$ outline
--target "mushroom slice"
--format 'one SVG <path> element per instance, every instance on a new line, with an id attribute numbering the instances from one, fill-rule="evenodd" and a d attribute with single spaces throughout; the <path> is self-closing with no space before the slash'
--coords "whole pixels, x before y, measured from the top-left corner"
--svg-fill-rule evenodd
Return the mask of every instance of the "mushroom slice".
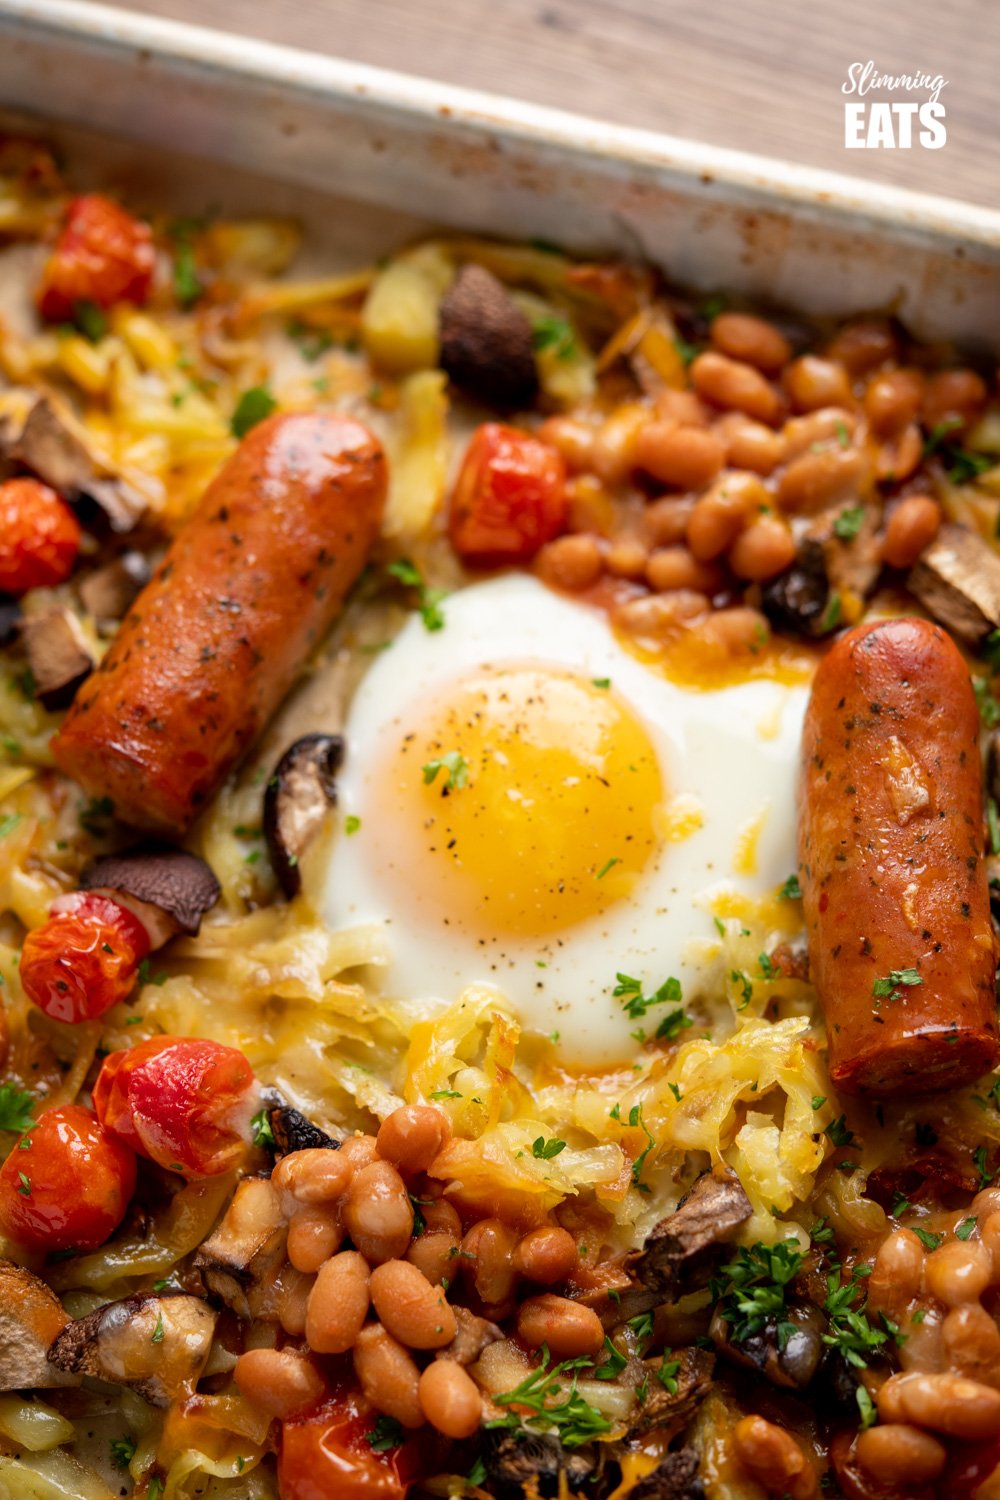
<path id="1" fill-rule="evenodd" d="M 751 1215 L 752 1206 L 735 1173 L 724 1166 L 701 1176 L 673 1213 L 658 1223 L 647 1237 L 641 1251 L 628 1258 L 628 1269 L 646 1286 L 658 1293 L 677 1295 L 704 1285 L 724 1245 Z"/>
<path id="2" fill-rule="evenodd" d="M 320 829 L 329 809 L 336 804 L 335 775 L 343 757 L 343 739 L 339 736 L 316 733 L 299 738 L 283 754 L 268 782 L 263 804 L 263 827 L 272 865 L 282 890 L 290 899 L 301 890 L 300 859 Z"/>
<path id="3" fill-rule="evenodd" d="M 76 616 L 64 606 L 58 606 L 41 614 L 25 616 L 21 624 L 20 634 L 35 684 L 35 697 L 49 710 L 67 707 L 77 690 L 93 669 L 95 661 Z"/>
<path id="4" fill-rule="evenodd" d="M 195 1264 L 200 1269 L 207 1288 L 242 1318 L 260 1317 L 266 1310 L 273 1282 L 285 1258 L 287 1223 L 282 1209 L 281 1194 L 268 1177 L 247 1177 L 239 1183 L 225 1215 L 213 1233 L 201 1246 Z"/>
<path id="5" fill-rule="evenodd" d="M 87 431 L 62 404 L 57 405 L 54 398 L 16 387 L 0 395 L 0 455 L 22 464 L 68 499 L 90 498 L 102 508 L 115 532 L 132 531 L 155 497 L 143 495 L 134 484 L 112 469 L 89 449 Z"/>
<path id="6" fill-rule="evenodd" d="M 532 325 L 496 276 L 478 264 L 463 265 L 441 301 L 439 316 L 440 364 L 452 381 L 489 405 L 507 408 L 532 406 L 538 391 L 538 374 L 534 356 Z"/>
<path id="7" fill-rule="evenodd" d="M 773 627 L 791 634 L 817 638 L 830 634 L 840 622 L 839 604 L 828 574 L 826 556 L 822 541 L 815 537 L 805 536 L 799 544 L 795 562 L 783 573 L 764 585 L 761 596 L 762 609 Z"/>
<path id="8" fill-rule="evenodd" d="M 638 1480 L 628 1491 L 628 1500 L 705 1500 L 705 1490 L 699 1478 L 700 1464 L 698 1454 L 689 1446 L 665 1454 L 654 1470 Z"/>
<path id="9" fill-rule="evenodd" d="M 131 908 L 148 929 L 153 948 L 159 947 L 178 934 L 197 936 L 203 915 L 220 899 L 221 887 L 210 867 L 199 857 L 182 850 L 150 846 L 100 858 L 84 870 L 79 879 L 80 889 L 101 892 Z"/>
<path id="10" fill-rule="evenodd" d="M 71 1320 L 53 1291 L 39 1278 L 26 1269 L 6 1260 L 0 1260 L 0 1390 L 43 1389 L 76 1384 L 78 1379 L 49 1363 L 47 1353 Z"/>
<path id="11" fill-rule="evenodd" d="M 496 1324 L 478 1316 L 460 1305 L 455 1305 L 453 1310 L 456 1318 L 457 1332 L 451 1343 L 436 1352 L 435 1359 L 447 1359 L 466 1367 L 476 1362 L 486 1347 L 504 1338 L 503 1332 Z"/>
<path id="12" fill-rule="evenodd" d="M 642 1362 L 646 1373 L 646 1401 L 640 1405 L 629 1432 L 637 1435 L 668 1424 L 681 1424 L 687 1421 L 711 1388 L 715 1359 L 712 1352 L 697 1347 L 684 1347 L 665 1356 Z M 677 1370 L 671 1372 L 671 1384 L 676 1383 L 676 1390 L 670 1391 L 657 1376 L 665 1361 L 678 1364 Z"/>
<path id="13" fill-rule="evenodd" d="M 907 577 L 907 586 L 933 618 L 962 640 L 977 646 L 989 632 L 1000 627 L 1000 558 L 992 546 L 971 530 L 954 524 L 943 525 L 934 542 L 925 551 Z"/>
<path id="14" fill-rule="evenodd" d="M 131 550 L 123 553 L 108 563 L 85 576 L 81 581 L 78 588 L 80 599 L 88 613 L 93 616 L 104 634 L 122 619 L 151 576 L 150 564 L 141 552 Z"/>
<path id="15" fill-rule="evenodd" d="M 713 1315 L 709 1331 L 718 1352 L 733 1363 L 758 1371 L 775 1386 L 805 1391 L 815 1375 L 825 1351 L 823 1336 L 830 1328 L 824 1313 L 810 1304 L 790 1305 L 782 1314 L 780 1330 L 777 1318 L 769 1317 L 759 1331 L 739 1340 L 733 1339 L 731 1326 L 718 1309 Z"/>
<path id="16" fill-rule="evenodd" d="M 54 1342 L 47 1357 L 56 1369 L 130 1386 L 154 1406 L 167 1407 L 178 1396 L 192 1389 L 203 1369 L 211 1348 L 217 1315 L 203 1299 L 184 1294 L 168 1295 L 141 1293 L 110 1303 L 80 1319 L 70 1322 Z"/>
<path id="17" fill-rule="evenodd" d="M 280 1157 L 299 1150 L 321 1148 L 338 1149 L 340 1142 L 315 1125 L 296 1109 L 283 1103 L 271 1106 L 269 1113 L 269 1122 L 275 1145 L 275 1154 Z"/>
<path id="18" fill-rule="evenodd" d="M 523 1500 L 526 1495 L 550 1496 L 587 1493 L 595 1476 L 596 1460 L 585 1451 L 564 1449 L 557 1436 L 533 1431 L 523 1427 L 515 1430 L 487 1425 L 482 1431 L 482 1460 L 486 1470 L 487 1492 L 503 1500 Z M 495 1409 L 498 1417 L 506 1414 L 499 1409 Z"/>

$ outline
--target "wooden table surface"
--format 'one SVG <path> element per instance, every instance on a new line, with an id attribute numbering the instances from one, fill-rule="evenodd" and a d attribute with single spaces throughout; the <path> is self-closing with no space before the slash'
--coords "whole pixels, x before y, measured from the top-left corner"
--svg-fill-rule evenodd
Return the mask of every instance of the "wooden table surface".
<path id="1" fill-rule="evenodd" d="M 131 8 L 510 95 L 607 119 L 837 170 L 997 207 L 999 119 L 996 72 L 1000 51 L 1000 2 L 993 0 L 820 0 L 116 0 Z M 948 139 L 943 149 L 845 150 L 842 84 L 850 65 L 871 59 L 880 73 L 943 75 Z M 927 99 L 903 92 L 871 98 Z"/>

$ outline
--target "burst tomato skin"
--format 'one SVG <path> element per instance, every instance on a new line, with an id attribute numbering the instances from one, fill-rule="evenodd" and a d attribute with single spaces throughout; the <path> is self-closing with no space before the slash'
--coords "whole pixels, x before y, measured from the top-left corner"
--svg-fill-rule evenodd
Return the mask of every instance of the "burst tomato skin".
<path id="1" fill-rule="evenodd" d="M 30 1249 L 41 1252 L 71 1249 L 92 1250 L 103 1244 L 120 1223 L 136 1185 L 136 1164 L 133 1152 L 107 1132 L 92 1111 L 76 1104 L 47 1109 L 0 1166 L 0 1225 L 8 1235 Z"/>
<path id="2" fill-rule="evenodd" d="M 156 259 L 150 228 L 102 194 L 87 194 L 71 201 L 58 241 L 44 269 L 38 293 L 38 304 L 42 317 L 56 322 L 72 319 L 78 303 L 92 303 L 105 310 L 122 301 L 143 305 L 149 294 Z"/>
<path id="3" fill-rule="evenodd" d="M 0 484 L 0 592 L 18 596 L 32 588 L 54 586 L 65 581 L 72 572 L 79 552 L 81 529 L 74 512 L 55 490 L 33 478 L 14 478 Z"/>
<path id="4" fill-rule="evenodd" d="M 560 454 L 525 432 L 501 423 L 485 423 L 478 428 L 470 443 L 452 495 L 448 530 L 454 550 L 463 558 L 474 563 L 488 565 L 526 560 L 564 528 L 568 506 L 565 465 Z"/>
<path id="5" fill-rule="evenodd" d="M 279 1492 L 283 1500 L 395 1500 L 402 1500 L 421 1469 L 419 1440 L 409 1439 L 397 1448 L 377 1453 L 367 1441 L 378 1415 L 358 1391 L 340 1389 L 310 1413 L 283 1421 L 278 1471 Z"/>
<path id="6" fill-rule="evenodd" d="M 75 1024 L 99 1017 L 130 993 L 136 981 L 138 966 L 150 951 L 149 935 L 139 919 L 112 899 L 96 893 L 82 892 L 60 899 L 47 922 L 29 933 L 24 942 L 20 967 L 21 982 L 30 1000 L 52 1019 Z"/>
<path id="7" fill-rule="evenodd" d="M 247 1058 L 236 1049 L 207 1039 L 164 1037 L 152 1038 L 131 1049 L 110 1054 L 104 1061 L 93 1092 L 95 1110 L 102 1124 L 138 1153 L 189 1178 L 209 1177 L 231 1170 L 246 1152 L 248 1143 L 241 1114 L 249 1118 L 249 1106 L 256 1095 L 256 1080 Z"/>

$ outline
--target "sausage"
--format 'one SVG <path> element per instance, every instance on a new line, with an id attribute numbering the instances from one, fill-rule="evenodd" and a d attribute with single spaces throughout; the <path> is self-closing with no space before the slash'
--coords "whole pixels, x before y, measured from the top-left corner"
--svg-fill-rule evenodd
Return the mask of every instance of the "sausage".
<path id="1" fill-rule="evenodd" d="M 304 659 L 335 619 L 378 531 L 387 485 L 386 461 L 379 443 L 360 422 L 330 413 L 278 413 L 254 428 L 209 486 L 193 517 L 178 534 L 159 569 L 134 603 L 99 668 L 80 691 L 52 745 L 57 764 L 94 796 L 110 798 L 118 817 L 136 827 L 177 836 L 192 823 L 279 704 Z"/>
<path id="2" fill-rule="evenodd" d="M 985 863 L 978 711 L 967 666 L 949 635 L 923 619 L 897 618 L 856 627 L 836 642 L 817 670 L 804 725 L 799 816 L 799 861 L 812 975 L 825 1012 L 831 1076 L 838 1089 L 878 1098 L 957 1087 L 975 1079 L 998 1062 L 994 947 Z"/>

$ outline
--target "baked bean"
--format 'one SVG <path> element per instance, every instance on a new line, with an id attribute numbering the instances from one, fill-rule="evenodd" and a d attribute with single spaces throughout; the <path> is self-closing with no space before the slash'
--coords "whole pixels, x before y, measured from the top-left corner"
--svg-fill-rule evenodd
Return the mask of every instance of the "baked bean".
<path id="1" fill-rule="evenodd" d="M 725 410 L 737 410 L 762 422 L 775 423 L 781 414 L 781 401 L 776 391 L 759 371 L 752 366 L 710 350 L 698 355 L 692 362 L 689 373 L 693 385 L 698 394 L 714 405 Z"/>
<path id="2" fill-rule="evenodd" d="M 726 462 L 734 468 L 746 470 L 765 476 L 769 474 L 783 461 L 786 451 L 784 436 L 772 428 L 735 412 L 724 414 L 715 427 L 726 447 Z"/>
<path id="3" fill-rule="evenodd" d="M 368 1264 L 358 1252 L 348 1250 L 335 1255 L 321 1267 L 308 1298 L 305 1331 L 310 1347 L 322 1354 L 344 1353 L 353 1346 L 365 1321 L 370 1301 Z"/>
<path id="4" fill-rule="evenodd" d="M 462 1266 L 473 1282 L 478 1295 L 485 1304 L 500 1304 L 510 1297 L 516 1284 L 516 1272 L 514 1266 L 514 1253 L 518 1240 L 517 1234 L 499 1219 L 483 1219 L 473 1225 L 464 1237 L 462 1248 Z"/>
<path id="5" fill-rule="evenodd" d="M 874 377 L 866 388 L 863 400 L 866 415 L 874 432 L 883 437 L 899 433 L 904 427 L 915 421 L 920 411 L 924 394 L 925 380 L 922 372 L 916 369 L 898 369 L 884 372 Z"/>
<path id="6" fill-rule="evenodd" d="M 290 1265 L 283 1268 L 276 1286 L 276 1304 L 279 1321 L 285 1332 L 297 1338 L 305 1333 L 308 1300 L 315 1278 L 297 1270 Z"/>
<path id="7" fill-rule="evenodd" d="M 628 600 L 615 611 L 615 621 L 621 628 L 639 639 L 668 640 L 694 621 L 706 616 L 711 608 L 711 601 L 703 594 L 692 591 L 680 591 L 675 593 Z"/>
<path id="8" fill-rule="evenodd" d="M 725 452 L 722 440 L 713 430 L 702 427 L 679 426 L 666 421 L 651 421 L 640 432 L 636 446 L 636 465 L 650 474 L 661 483 L 682 490 L 699 490 L 712 481 L 722 468 Z"/>
<path id="9" fill-rule="evenodd" d="M 986 1211 L 984 1216 L 984 1208 L 988 1209 L 988 1205 L 978 1207 L 979 1218 L 981 1229 L 981 1242 L 991 1260 L 991 1278 L 994 1284 L 1000 1283 L 1000 1210 Z M 979 1194 L 973 1201 L 972 1209 L 976 1212 L 979 1199 L 986 1194 Z"/>
<path id="10" fill-rule="evenodd" d="M 769 622 L 761 612 L 749 606 L 735 606 L 714 611 L 692 628 L 698 636 L 712 642 L 734 658 L 746 652 L 757 654 L 769 643 L 771 633 Z"/>
<path id="11" fill-rule="evenodd" d="M 604 1343 L 604 1330 L 599 1317 L 593 1309 L 564 1297 L 546 1293 L 523 1301 L 518 1311 L 517 1322 L 518 1337 L 530 1348 L 538 1348 L 545 1344 L 556 1359 L 598 1354 Z"/>
<path id="12" fill-rule="evenodd" d="M 833 447 L 805 453 L 791 462 L 783 471 L 778 482 L 777 496 L 782 509 L 796 513 L 813 514 L 839 501 L 856 500 L 867 478 L 867 461 L 858 449 Z"/>
<path id="13" fill-rule="evenodd" d="M 989 1284 L 992 1272 L 991 1256 L 982 1244 L 973 1241 L 963 1242 L 955 1239 L 942 1245 L 928 1256 L 925 1266 L 924 1285 L 930 1293 L 951 1308 L 967 1303 L 976 1302 Z"/>
<path id="14" fill-rule="evenodd" d="M 736 1455 L 743 1468 L 772 1496 L 781 1497 L 788 1496 L 790 1500 L 812 1500 L 816 1493 L 816 1479 L 814 1470 L 794 1437 L 775 1424 L 759 1416 L 747 1416 L 738 1421 L 732 1433 Z"/>
<path id="15" fill-rule="evenodd" d="M 963 1375 L 995 1388 L 1000 1385 L 1000 1332 L 994 1319 L 979 1303 L 970 1303 L 952 1309 L 945 1318 L 942 1327 L 943 1344 L 950 1367 Z"/>
<path id="16" fill-rule="evenodd" d="M 570 591 L 576 591 L 588 588 L 600 577 L 603 565 L 601 548 L 597 539 L 590 533 L 564 535 L 544 545 L 536 555 L 536 566 L 541 577 L 553 586 Z"/>
<path id="17" fill-rule="evenodd" d="M 788 461 L 814 449 L 821 444 L 835 444 L 841 447 L 848 447 L 856 432 L 857 422 L 854 414 L 845 408 L 832 406 L 789 419 L 784 425 L 781 433 L 785 446 Z"/>
<path id="18" fill-rule="evenodd" d="M 453 1235 L 456 1239 L 462 1236 L 461 1220 L 454 1206 L 445 1199 L 437 1199 L 431 1202 L 422 1203 L 421 1210 L 425 1225 L 425 1232 L 429 1234 L 441 1232 Z"/>
<path id="19" fill-rule="evenodd" d="M 793 406 L 798 412 L 811 412 L 824 407 L 849 405 L 852 399 L 851 383 L 846 368 L 836 361 L 812 355 L 803 355 L 792 362 L 784 372 L 783 383 Z"/>
<path id="20" fill-rule="evenodd" d="M 752 365 L 769 375 L 775 375 L 791 357 L 791 346 L 783 334 L 771 324 L 760 318 L 745 313 L 723 312 L 712 320 L 710 331 L 711 344 L 724 354 Z"/>
<path id="21" fill-rule="evenodd" d="M 723 574 L 715 564 L 696 560 L 687 546 L 678 545 L 655 550 L 648 558 L 645 573 L 648 584 L 656 592 L 667 592 L 681 589 L 692 590 L 711 595 L 719 590 L 723 583 Z"/>
<path id="22" fill-rule="evenodd" d="M 643 529 L 646 540 L 653 548 L 677 544 L 685 539 L 688 522 L 695 502 L 689 498 L 665 497 L 649 503 L 643 514 Z"/>
<path id="23" fill-rule="evenodd" d="M 424 1415 L 419 1398 L 419 1370 L 408 1351 L 377 1322 L 363 1327 L 352 1350 L 354 1367 L 364 1395 L 377 1410 L 396 1419 L 404 1428 L 415 1429 L 424 1424 Z"/>
<path id="24" fill-rule="evenodd" d="M 356 1166 L 341 1150 L 320 1148 L 292 1152 L 281 1159 L 274 1167 L 271 1180 L 281 1190 L 289 1192 L 300 1202 L 306 1204 L 328 1203 L 340 1197 L 346 1189 Z"/>
<path id="25" fill-rule="evenodd" d="M 956 436 L 962 434 L 980 417 L 987 398 L 986 386 L 979 375 L 967 368 L 937 372 L 928 379 L 923 402 L 922 415 L 924 426 L 930 431 L 946 423 Z"/>
<path id="26" fill-rule="evenodd" d="M 439 1285 L 446 1281 L 450 1284 L 455 1278 L 457 1257 L 461 1246 L 458 1237 L 449 1232 L 426 1232 L 413 1239 L 406 1253 L 406 1260 L 416 1267 L 432 1284 Z"/>
<path id="27" fill-rule="evenodd" d="M 704 426 L 708 424 L 711 414 L 709 410 L 696 394 L 690 390 L 678 390 L 667 388 L 656 395 L 653 405 L 656 417 L 675 425 L 690 426 Z"/>
<path id="28" fill-rule="evenodd" d="M 401 1172 L 408 1174 L 424 1171 L 430 1166 L 452 1135 L 450 1122 L 442 1111 L 432 1106 L 406 1105 L 390 1113 L 380 1127 L 377 1138 L 378 1151 L 383 1160 L 390 1162 Z"/>
<path id="29" fill-rule="evenodd" d="M 478 1387 L 460 1364 L 448 1359 L 439 1359 L 432 1362 L 420 1375 L 418 1391 L 421 1406 L 428 1421 L 447 1437 L 458 1440 L 471 1437 L 479 1427 L 482 1416 L 482 1397 Z"/>
<path id="30" fill-rule="evenodd" d="M 971 1205 L 971 1212 L 981 1221 L 993 1213 L 1000 1213 L 1000 1185 L 983 1188 L 973 1197 Z"/>
<path id="31" fill-rule="evenodd" d="M 588 468 L 592 460 L 595 431 L 593 426 L 568 416 L 555 416 L 546 420 L 538 430 L 537 436 L 543 442 L 557 449 L 572 472 L 580 472 Z"/>
<path id="32" fill-rule="evenodd" d="M 548 1285 L 565 1280 L 578 1264 L 578 1253 L 576 1244 L 569 1232 L 560 1227 L 541 1227 L 529 1232 L 518 1243 L 514 1256 L 515 1267 L 531 1281 Z"/>
<path id="33" fill-rule="evenodd" d="M 582 474 L 569 479 L 566 485 L 566 494 L 568 503 L 567 530 L 573 533 L 595 534 L 603 538 L 611 535 L 617 522 L 617 509 L 615 501 L 607 490 L 593 474 Z"/>
<path id="34" fill-rule="evenodd" d="M 827 350 L 828 357 L 845 366 L 853 377 L 864 375 L 897 356 L 898 344 L 890 324 L 883 320 L 867 320 L 849 324 L 837 331 Z"/>
<path id="35" fill-rule="evenodd" d="M 897 435 L 887 439 L 877 446 L 875 456 L 875 476 L 880 482 L 897 483 L 904 481 L 919 467 L 923 454 L 923 438 L 917 423 L 911 423 Z"/>
<path id="36" fill-rule="evenodd" d="M 233 1371 L 235 1381 L 241 1392 L 251 1404 L 270 1417 L 284 1420 L 318 1402 L 327 1387 L 324 1378 L 313 1362 L 303 1355 L 292 1351 L 259 1348 L 246 1351 L 238 1359 Z"/>
<path id="37" fill-rule="evenodd" d="M 942 513 L 938 503 L 927 495 L 910 495 L 901 500 L 890 513 L 882 540 L 881 551 L 883 560 L 890 568 L 905 569 L 912 567 L 936 536 L 942 521 Z"/>
<path id="38" fill-rule="evenodd" d="M 358 1135 L 346 1138 L 340 1146 L 341 1158 L 350 1163 L 352 1172 L 356 1172 L 369 1165 L 378 1159 L 378 1152 L 376 1138 L 370 1135 Z"/>
<path id="39" fill-rule="evenodd" d="M 757 517 L 738 535 L 729 551 L 727 561 L 734 574 L 741 579 L 751 581 L 764 581 L 776 576 L 790 566 L 796 555 L 796 546 L 789 527 L 779 516 L 765 514 Z"/>
<path id="40" fill-rule="evenodd" d="M 634 537 L 623 536 L 613 540 L 605 555 L 605 566 L 608 572 L 614 576 L 629 579 L 638 579 L 644 575 L 648 555 L 648 551 L 642 541 Z"/>
<path id="41" fill-rule="evenodd" d="M 391 1260 L 372 1270 L 370 1281 L 370 1294 L 376 1313 L 390 1333 L 403 1344 L 416 1349 L 439 1349 L 451 1342 L 456 1334 L 456 1319 L 440 1287 L 432 1285 L 416 1266 L 405 1260 Z"/>
<path id="42" fill-rule="evenodd" d="M 292 1266 L 303 1273 L 314 1273 L 340 1246 L 344 1237 L 344 1230 L 335 1213 L 318 1205 L 300 1208 L 290 1219 L 287 1242 L 287 1253 Z"/>
<path id="43" fill-rule="evenodd" d="M 342 1215 L 344 1225 L 358 1251 L 371 1263 L 376 1264 L 405 1255 L 412 1235 L 414 1219 L 413 1208 L 401 1176 L 390 1162 L 377 1160 L 355 1174 L 343 1206 Z"/>
<path id="44" fill-rule="evenodd" d="M 860 1467 L 875 1478 L 891 1484 L 897 1492 L 901 1484 L 927 1484 L 942 1473 L 947 1459 L 947 1451 L 939 1441 L 920 1429 L 906 1424 L 890 1423 L 873 1427 L 857 1435 L 855 1453 Z"/>
<path id="45" fill-rule="evenodd" d="M 924 1249 L 918 1237 L 910 1229 L 897 1229 L 890 1233 L 882 1243 L 876 1255 L 871 1275 L 867 1282 L 868 1298 L 873 1312 L 883 1311 L 897 1320 L 902 1312 L 917 1295 L 920 1289 L 925 1259 Z"/>
<path id="46" fill-rule="evenodd" d="M 891 1376 L 878 1391 L 877 1400 L 879 1415 L 883 1421 L 911 1423 L 967 1441 L 981 1441 L 1000 1434 L 1000 1392 L 969 1378 L 948 1373 L 906 1373 Z"/>
<path id="47" fill-rule="evenodd" d="M 604 483 L 614 488 L 624 483 L 636 465 L 636 452 L 639 436 L 649 417 L 648 408 L 639 403 L 623 403 L 609 415 L 596 431 L 590 462 L 592 469 Z"/>
<path id="48" fill-rule="evenodd" d="M 703 562 L 711 561 L 721 556 L 731 545 L 749 518 L 771 504 L 773 498 L 756 474 L 736 470 L 722 475 L 695 504 L 687 528 L 688 545 L 694 557 Z"/>

